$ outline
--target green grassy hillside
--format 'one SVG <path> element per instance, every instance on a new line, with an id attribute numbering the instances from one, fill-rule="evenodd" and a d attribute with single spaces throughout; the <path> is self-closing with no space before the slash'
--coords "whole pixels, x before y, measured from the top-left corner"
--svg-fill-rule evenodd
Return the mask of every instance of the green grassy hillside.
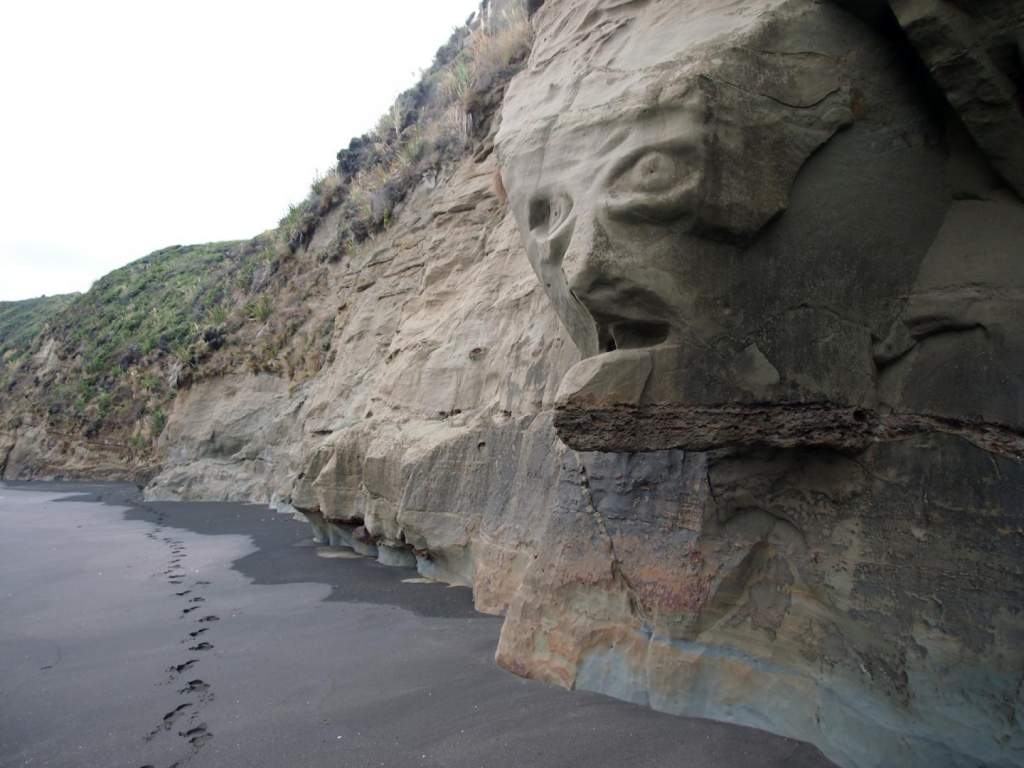
<path id="1" fill-rule="evenodd" d="M 43 406 L 50 420 L 94 435 L 105 429 L 130 428 L 139 441 L 158 435 L 164 423 L 163 408 L 175 389 L 218 350 L 242 336 L 245 323 L 266 321 L 273 312 L 273 303 L 266 289 L 278 268 L 270 235 L 251 240 L 165 248 L 112 272 L 97 281 L 87 293 L 70 297 L 46 317 L 45 335 L 21 333 L 8 368 L 9 392 L 27 394 L 37 406 Z M 30 363 L 30 354 L 42 351 L 45 343 L 47 360 Z"/>
<path id="2" fill-rule="evenodd" d="M 79 294 L 66 294 L 54 296 L 46 296 L 20 301 L 12 301 L 0 302 L 0 359 L 3 363 L 3 369 L 16 367 L 49 321 L 72 303 Z"/>

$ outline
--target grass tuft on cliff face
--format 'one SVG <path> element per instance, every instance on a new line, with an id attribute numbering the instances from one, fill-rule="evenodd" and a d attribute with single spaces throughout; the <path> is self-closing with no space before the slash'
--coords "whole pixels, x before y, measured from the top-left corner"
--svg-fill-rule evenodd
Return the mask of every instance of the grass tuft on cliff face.
<path id="1" fill-rule="evenodd" d="M 474 141 L 486 143 L 505 86 L 526 60 L 533 40 L 526 0 L 486 0 L 466 25 L 456 30 L 446 45 L 439 49 L 431 67 L 424 71 L 418 84 L 400 95 L 371 132 L 355 138 L 337 154 L 337 163 L 331 171 L 314 179 L 308 198 L 291 208 L 278 225 L 283 241 L 293 253 L 306 245 L 327 213 L 341 206 L 343 213 L 323 260 L 338 261 L 354 246 L 387 227 L 396 208 L 424 175 L 439 172 L 445 165 L 467 153 Z"/>

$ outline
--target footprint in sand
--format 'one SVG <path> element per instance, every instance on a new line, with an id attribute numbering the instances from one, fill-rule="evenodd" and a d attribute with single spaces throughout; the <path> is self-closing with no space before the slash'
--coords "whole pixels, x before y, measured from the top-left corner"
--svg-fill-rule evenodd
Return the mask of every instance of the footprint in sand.
<path id="1" fill-rule="evenodd" d="M 185 731 L 179 732 L 180 735 L 188 739 L 190 744 L 197 749 L 200 748 L 213 738 L 205 723 L 200 724 Z"/>
<path id="2" fill-rule="evenodd" d="M 183 714 L 185 710 L 194 706 L 190 703 L 186 703 L 181 705 L 180 705 L 163 716 L 163 728 L 166 730 L 170 730 L 173 725 Z"/>
<path id="3" fill-rule="evenodd" d="M 186 710 L 194 706 L 190 703 L 185 703 L 166 713 L 162 718 L 161 724 L 152 729 L 145 738 L 146 741 L 150 741 L 163 730 L 170 730 L 176 721 L 184 715 Z"/>
<path id="4" fill-rule="evenodd" d="M 210 685 L 199 679 L 189 680 L 185 687 L 178 691 L 179 694 L 203 693 L 210 689 Z"/>
<path id="5" fill-rule="evenodd" d="M 182 616 L 186 615 L 196 610 L 198 610 L 199 606 L 192 606 L 194 607 L 187 608 L 182 610 L 181 613 Z"/>
<path id="6" fill-rule="evenodd" d="M 176 592 L 175 595 L 179 597 L 183 597 L 191 593 L 191 592 L 190 588 L 180 592 Z"/>
<path id="7" fill-rule="evenodd" d="M 198 663 L 199 659 L 191 659 L 183 663 L 172 666 L 167 670 L 173 674 L 179 674 L 189 669 L 193 666 Z"/>
<path id="8" fill-rule="evenodd" d="M 215 622 L 220 620 L 218 616 L 214 615 L 209 615 L 197 620 L 201 623 Z"/>
<path id="9" fill-rule="evenodd" d="M 196 630 L 189 633 L 189 637 L 193 638 L 197 637 L 202 634 L 209 631 L 209 628 L 201 628 Z"/>
<path id="10" fill-rule="evenodd" d="M 192 646 L 187 650 L 194 651 L 204 651 L 211 650 L 215 647 L 211 643 L 203 641 L 196 645 Z"/>

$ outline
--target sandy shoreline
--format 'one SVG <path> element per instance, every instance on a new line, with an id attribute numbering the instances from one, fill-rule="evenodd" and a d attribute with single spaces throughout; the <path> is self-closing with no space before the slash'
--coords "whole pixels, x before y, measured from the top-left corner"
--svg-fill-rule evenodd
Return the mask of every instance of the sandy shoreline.
<path id="1" fill-rule="evenodd" d="M 415 571 L 382 567 L 370 559 L 317 557 L 307 528 L 262 506 L 231 504 L 130 504 L 134 489 L 114 484 L 0 484 L 0 766 L 168 768 L 172 766 L 485 766 L 647 766 L 827 768 L 830 764 L 809 746 L 745 728 L 664 715 L 592 694 L 566 692 L 513 677 L 492 662 L 501 620 L 474 612 L 469 590 L 406 582 Z"/>

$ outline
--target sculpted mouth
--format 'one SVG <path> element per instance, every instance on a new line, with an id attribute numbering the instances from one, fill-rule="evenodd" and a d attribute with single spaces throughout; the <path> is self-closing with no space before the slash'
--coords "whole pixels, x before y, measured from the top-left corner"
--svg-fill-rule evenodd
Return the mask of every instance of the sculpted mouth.
<path id="1" fill-rule="evenodd" d="M 665 343 L 671 335 L 672 326 L 665 320 L 671 316 L 667 304 L 655 291 L 620 280 L 601 280 L 591 282 L 584 291 L 570 288 L 570 294 L 584 315 L 592 322 L 597 335 L 597 355 L 622 350 L 640 349 L 654 347 Z"/>
<path id="2" fill-rule="evenodd" d="M 668 321 L 672 316 L 669 306 L 654 290 L 623 280 L 593 280 L 582 289 L 570 287 L 569 292 L 579 311 L 578 316 L 596 332 L 596 351 L 593 346 L 593 335 L 586 347 L 591 355 L 656 347 L 668 341 L 673 334 L 673 325 Z"/>
<path id="3" fill-rule="evenodd" d="M 665 322 L 622 319 L 596 316 L 595 320 L 598 327 L 599 353 L 653 347 L 663 343 L 669 338 L 670 326 Z"/>

